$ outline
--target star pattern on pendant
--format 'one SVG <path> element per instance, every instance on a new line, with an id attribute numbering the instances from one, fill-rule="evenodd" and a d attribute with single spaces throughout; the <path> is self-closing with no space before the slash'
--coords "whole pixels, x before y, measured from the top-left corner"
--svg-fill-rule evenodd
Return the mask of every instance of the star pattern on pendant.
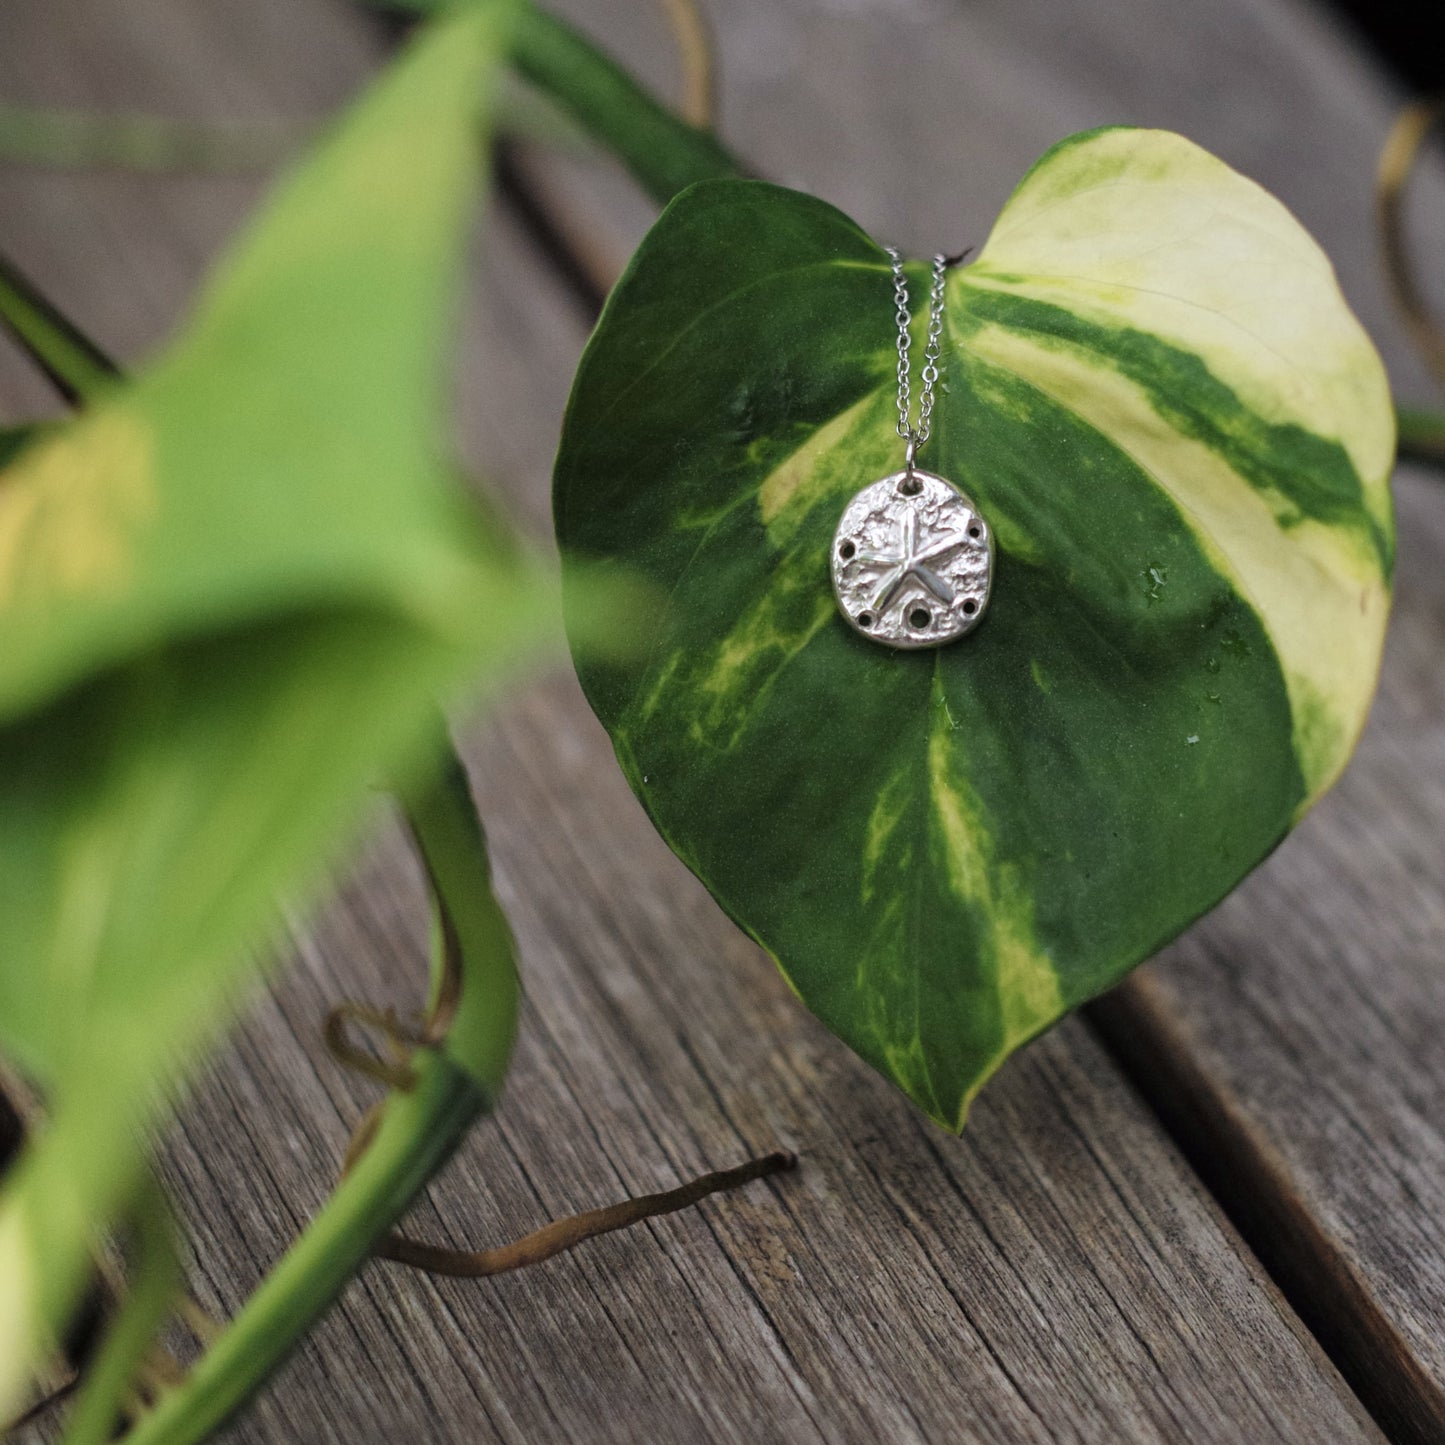
<path id="1" fill-rule="evenodd" d="M 955 589 L 928 564 L 969 541 L 966 530 L 928 537 L 926 529 L 920 529 L 920 509 L 911 505 L 900 516 L 894 545 L 886 552 L 859 552 L 859 563 L 883 569 L 872 605 L 875 612 L 882 614 L 892 604 L 909 581 L 916 581 L 944 607 L 951 607 L 957 596 Z"/>

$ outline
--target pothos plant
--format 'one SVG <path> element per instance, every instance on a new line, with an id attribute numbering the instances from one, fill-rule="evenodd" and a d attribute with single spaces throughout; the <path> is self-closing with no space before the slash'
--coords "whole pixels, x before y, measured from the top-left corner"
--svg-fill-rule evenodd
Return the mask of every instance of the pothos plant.
<path id="1" fill-rule="evenodd" d="M 121 1414 L 135 1442 L 199 1440 L 240 1406 L 370 1253 L 446 1267 L 442 1252 L 386 1237 L 391 1225 L 501 1088 L 515 1026 L 518 984 L 468 788 L 438 721 L 437 704 L 501 679 L 544 644 L 554 580 L 497 514 L 470 505 L 443 445 L 443 361 L 497 70 L 508 61 L 620 157 L 665 209 L 608 303 L 576 376 L 556 466 L 556 519 L 576 667 L 628 778 L 663 835 L 829 1027 L 948 1129 L 1010 1052 L 1116 980 L 1228 891 L 1338 777 L 1363 723 L 1380 661 L 1394 542 L 1388 484 L 1395 424 L 1383 370 L 1317 246 L 1277 201 L 1184 138 L 1121 128 L 1066 139 L 1025 176 L 978 256 L 947 275 L 931 465 L 963 485 L 991 521 L 999 555 L 989 616 L 957 646 L 903 654 L 861 638 L 839 617 L 828 580 L 835 525 L 850 496 L 895 467 L 893 292 L 880 244 L 824 201 L 748 179 L 711 135 L 677 120 L 579 37 L 523 0 L 492 0 L 429 22 L 342 123 L 295 168 L 215 276 L 180 339 L 129 381 L 13 271 L 0 271 L 0 317 L 80 407 L 75 419 L 0 432 L 0 1049 L 40 1089 L 45 1111 L 0 1188 L 0 1412 L 11 1411 L 76 1310 L 104 1234 L 132 1239 L 130 1269 L 67 1425 L 71 1441 L 105 1440 Z M 427 1014 L 411 1032 L 384 1020 L 396 1052 L 385 1106 L 358 1135 L 345 1177 L 300 1240 L 178 1385 L 138 1385 L 179 1288 L 170 1221 L 143 1149 L 264 948 L 277 898 L 309 887 L 361 820 L 365 791 L 381 777 L 402 796 L 434 891 L 437 947 Z M 551 1232 L 549 1249 L 635 1215 L 643 1205 Z M 785 1162 L 768 1159 L 678 1192 L 673 1204 Z M 927 275 L 910 269 L 922 329 Z"/>

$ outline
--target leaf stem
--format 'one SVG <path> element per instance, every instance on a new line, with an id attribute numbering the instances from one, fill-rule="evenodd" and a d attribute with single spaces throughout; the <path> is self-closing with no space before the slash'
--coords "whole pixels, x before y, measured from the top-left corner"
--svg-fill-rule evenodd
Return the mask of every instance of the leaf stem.
<path id="1" fill-rule="evenodd" d="M 663 205 L 682 189 L 698 181 L 742 174 L 742 167 L 709 130 L 691 125 L 664 106 L 619 65 L 564 22 L 532 4 L 520 6 L 513 35 L 512 61 L 518 74 L 548 94 L 597 142 L 613 153 L 654 200 Z"/>
<path id="2" fill-rule="evenodd" d="M 61 314 L 6 256 L 0 254 L 0 323 L 45 373 L 65 400 L 77 406 L 111 384 L 118 377 L 118 369 L 110 357 Z"/>
<path id="3" fill-rule="evenodd" d="M 433 780 L 409 801 L 405 813 L 433 895 L 436 920 L 431 993 L 425 1037 L 432 1042 L 444 1042 L 448 1054 L 464 1067 L 490 1097 L 500 1095 L 515 1041 L 521 995 L 512 930 L 490 884 L 491 872 L 485 837 L 464 765 L 439 721 L 441 762 Z"/>
<path id="4" fill-rule="evenodd" d="M 414 1086 L 389 1096 L 366 1146 L 357 1151 L 331 1197 L 196 1366 L 184 1384 L 126 1437 L 130 1445 L 188 1445 L 207 1436 L 246 1403 L 329 1304 L 481 1114 L 489 1110 L 500 1090 L 510 1060 L 520 1000 L 511 932 L 491 887 L 484 837 L 463 764 L 448 741 L 440 771 L 407 807 L 407 815 L 432 887 L 438 922 L 434 953 L 430 1033 L 436 1044 L 418 1049 L 410 1062 Z"/>
<path id="5" fill-rule="evenodd" d="M 183 1280 L 168 1203 L 155 1177 L 149 1177 L 138 1197 L 135 1213 L 136 1255 L 130 1274 L 131 1282 L 97 1356 L 84 1375 L 77 1401 L 66 1423 L 63 1445 L 104 1445 L 113 1435 L 133 1378 L 182 1289 Z"/>
<path id="6" fill-rule="evenodd" d="M 374 1139 L 295 1243 L 181 1385 L 125 1437 L 129 1445 L 190 1445 L 207 1437 L 247 1402 L 370 1254 L 374 1240 L 388 1230 L 488 1104 L 488 1095 L 444 1050 L 426 1050 L 416 1059 L 416 1088 L 389 1098 Z"/>
<path id="7" fill-rule="evenodd" d="M 1400 457 L 1406 460 L 1445 464 L 1445 413 L 1410 407 L 1399 407 L 1397 414 Z"/>

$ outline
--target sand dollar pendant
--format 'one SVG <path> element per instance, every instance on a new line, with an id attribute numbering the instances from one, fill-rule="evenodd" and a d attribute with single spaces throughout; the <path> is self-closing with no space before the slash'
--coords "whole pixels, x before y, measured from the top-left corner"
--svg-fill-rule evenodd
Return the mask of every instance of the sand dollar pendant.
<path id="1" fill-rule="evenodd" d="M 839 608 L 852 627 L 863 636 L 897 649 L 935 647 L 961 638 L 978 625 L 987 606 L 992 585 L 993 543 L 992 532 L 972 501 L 945 478 L 917 469 L 906 469 L 862 488 L 845 507 L 834 537 L 831 556 L 832 581 Z"/>
<path id="2" fill-rule="evenodd" d="M 910 364 L 911 306 L 900 252 L 889 246 L 897 325 L 897 433 L 906 443 L 904 469 L 862 488 L 845 507 L 833 540 L 830 565 L 834 593 L 843 616 L 858 634 L 897 649 L 936 647 L 963 637 L 981 622 L 991 593 L 994 556 L 992 532 L 971 499 L 947 479 L 916 467 L 917 452 L 929 438 L 944 321 L 945 279 L 950 260 L 942 255 L 934 257 L 927 338 L 917 425 L 910 417 Z"/>

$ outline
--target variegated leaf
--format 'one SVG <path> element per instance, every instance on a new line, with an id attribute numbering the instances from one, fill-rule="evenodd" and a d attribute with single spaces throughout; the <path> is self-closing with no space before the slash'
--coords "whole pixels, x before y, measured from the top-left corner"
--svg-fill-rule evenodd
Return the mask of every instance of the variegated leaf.
<path id="1" fill-rule="evenodd" d="M 991 522 L 999 550 L 990 613 L 971 637 L 935 652 L 893 653 L 854 634 L 835 611 L 828 555 L 838 515 L 855 490 L 898 467 L 891 293 L 886 256 L 853 222 L 822 202 L 759 182 L 710 182 L 687 191 L 660 218 L 610 302 L 576 379 L 556 474 L 556 522 L 565 557 L 622 562 L 652 579 L 665 603 L 635 617 L 648 645 L 630 666 L 578 659 L 583 682 L 634 788 L 668 841 L 834 1031 L 945 1125 L 959 1127 L 978 1088 L 1012 1050 L 1124 974 L 1234 887 L 1340 773 L 1373 694 L 1387 611 L 1394 531 L 1387 483 L 1395 436 L 1385 375 L 1321 251 L 1277 200 L 1186 140 L 1168 133 L 1114 128 L 1073 137 L 1049 152 L 1023 180 L 978 258 L 948 279 L 943 376 L 925 465 L 959 483 Z M 912 291 L 921 314 L 927 273 L 912 268 Z"/>

